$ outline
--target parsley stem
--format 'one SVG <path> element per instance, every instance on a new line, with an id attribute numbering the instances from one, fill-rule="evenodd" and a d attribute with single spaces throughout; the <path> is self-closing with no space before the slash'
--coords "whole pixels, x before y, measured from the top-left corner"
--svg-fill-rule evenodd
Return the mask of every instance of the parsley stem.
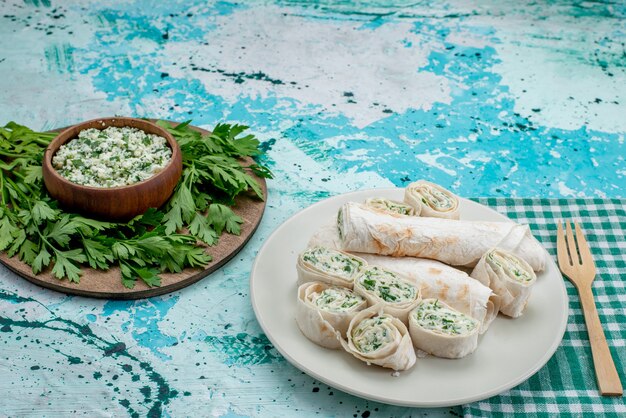
<path id="1" fill-rule="evenodd" d="M 5 193 L 4 184 L 4 175 L 1 170 L 0 173 L 0 191 L 1 199 L 3 207 L 7 206 L 6 205 Z"/>
<path id="2" fill-rule="evenodd" d="M 9 157 L 17 158 L 24 157 L 24 154 L 17 154 L 13 153 L 5 152 L 0 151 L 0 155 L 1 155 Z"/>
<path id="3" fill-rule="evenodd" d="M 24 181 L 21 184 L 30 192 L 31 196 L 35 196 L 36 195 L 32 188 Z M 19 172 L 18 171 L 14 171 L 13 173 L 14 175 L 22 180 L 25 180 L 25 176 Z M 26 197 L 25 193 L 23 196 Z"/>
<path id="4" fill-rule="evenodd" d="M 31 142 L 34 142 L 40 145 L 47 147 L 51 142 L 57 135 L 58 134 L 52 134 L 40 133 L 37 135 L 39 136 L 34 138 Z M 48 139 L 43 139 L 45 138 L 50 138 Z"/>
<path id="5" fill-rule="evenodd" d="M 29 208 L 32 208 L 31 202 L 30 202 L 32 198 L 26 195 L 10 178 L 6 178 L 5 180 L 11 185 L 14 191 L 20 195 L 23 199 L 28 204 Z"/>
<path id="6" fill-rule="evenodd" d="M 36 230 L 36 232 L 40 238 L 43 242 L 44 243 L 56 253 L 57 251 L 57 250 L 45 237 L 39 230 Z"/>
<path id="7" fill-rule="evenodd" d="M 21 209 L 21 208 L 16 202 L 13 197 L 9 194 L 9 199 L 11 203 L 12 209 Z"/>

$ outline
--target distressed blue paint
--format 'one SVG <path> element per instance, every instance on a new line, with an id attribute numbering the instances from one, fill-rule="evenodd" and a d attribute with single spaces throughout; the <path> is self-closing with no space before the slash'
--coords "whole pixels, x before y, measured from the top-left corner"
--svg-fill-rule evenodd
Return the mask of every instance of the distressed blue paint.
<path id="1" fill-rule="evenodd" d="M 150 299 L 143 301 L 108 301 L 103 308 L 102 317 L 106 317 L 116 315 L 128 316 L 129 318 L 120 324 L 120 329 L 124 332 L 131 330 L 133 338 L 139 345 L 148 349 L 156 356 L 162 360 L 166 361 L 172 358 L 163 352 L 163 349 L 178 343 L 177 338 L 164 334 L 158 327 L 159 322 L 163 320 L 171 308 L 176 304 L 178 297 L 167 297 Z"/>
<path id="2" fill-rule="evenodd" d="M 492 47 L 478 48 L 465 47 L 444 42 L 451 28 L 439 28 L 428 20 L 415 23 L 414 33 L 426 34 L 440 45 L 440 49 L 431 52 L 426 66 L 420 69 L 454 80 L 460 80 L 471 88 L 454 88 L 452 92 L 453 102 L 449 105 L 436 104 L 430 111 L 409 110 L 401 114 L 394 113 L 362 129 L 353 126 L 350 120 L 340 115 L 330 117 L 313 106 L 306 117 L 280 133 L 313 158 L 332 162 L 338 173 L 350 169 L 374 171 L 400 186 L 411 180 L 425 177 L 441 183 L 464 195 L 539 195 L 558 196 L 558 182 L 574 190 L 580 190 L 584 181 L 588 190 L 607 195 L 620 194 L 624 190 L 611 181 L 612 173 L 599 176 L 588 157 L 590 153 L 586 142 L 591 136 L 604 139 L 596 148 L 596 154 L 604 159 L 605 164 L 625 171 L 626 162 L 617 160 L 617 156 L 626 154 L 623 142 L 618 142 L 618 136 L 581 128 L 577 130 L 550 129 L 535 125 L 532 119 L 515 115 L 515 102 L 498 74 L 490 70 L 500 60 Z M 195 79 L 162 77 L 164 70 L 156 59 L 159 55 L 143 57 L 140 51 L 129 51 L 117 41 L 121 37 L 129 41 L 139 35 L 163 44 L 163 30 L 151 16 L 143 16 L 140 9 L 132 8 L 133 13 L 103 12 L 108 21 L 126 21 L 127 25 L 116 24 L 112 29 L 119 36 L 97 39 L 88 49 L 104 51 L 108 66 L 102 67 L 102 56 L 92 63 L 84 62 L 80 70 L 84 75 L 95 71 L 94 84 L 111 97 L 128 95 L 130 105 L 141 110 L 146 99 L 159 95 L 165 90 L 174 106 L 157 114 L 179 120 L 190 118 L 209 124 L 224 117 L 224 109 L 229 119 L 243 121 L 262 130 L 274 130 L 281 119 L 286 118 L 298 104 L 289 99 L 282 109 L 277 109 L 278 98 L 270 96 L 264 99 L 245 97 L 233 104 L 227 104 L 218 96 L 212 95 Z M 346 161 L 342 154 L 345 150 L 328 150 L 323 140 L 340 135 L 351 136 L 362 135 L 372 140 L 358 142 L 359 149 L 367 151 L 368 161 L 365 167 L 361 161 Z M 437 162 L 444 166 L 443 170 L 417 162 L 410 155 L 434 153 L 446 154 Z M 485 36 L 498 43 L 494 28 L 471 26 L 470 33 Z M 379 16 L 364 24 L 361 29 L 375 30 L 393 19 Z M 472 155 L 483 160 L 470 167 L 460 164 L 457 159 L 465 157 L 470 146 Z M 185 39 L 200 41 L 205 35 L 200 31 L 187 31 Z M 134 66 L 124 57 L 129 53 L 148 65 Z M 193 21 L 180 21 L 180 28 L 193 27 Z M 563 158 L 555 161 L 548 151 L 558 152 Z M 492 105 L 485 105 L 486 100 L 501 97 Z M 510 156 L 500 156 L 501 151 L 510 151 Z M 460 177 L 465 180 L 459 184 L 453 183 Z M 399 136 L 409 138 L 409 143 L 402 141 Z M 232 7 L 220 12 L 232 13 Z M 457 144 L 457 137 L 467 141 Z M 505 117 L 498 116 L 502 112 L 508 112 Z M 140 116 L 155 116 L 140 112 Z M 479 138 L 470 138 L 474 132 Z"/>
<path id="3" fill-rule="evenodd" d="M 0 27 L 0 95 L 12 104 L 0 108 L 0 121 L 16 120 L 43 130 L 110 113 L 185 120 L 209 127 L 218 121 L 244 122 L 263 139 L 264 161 L 275 172 L 265 218 L 255 237 L 239 256 L 216 274 L 172 296 L 134 302 L 107 302 L 67 297 L 26 284 L 7 270 L 0 270 L 0 352 L 0 369 L 14 371 L 0 386 L 9 395 L 0 409 L 11 415 L 35 414 L 41 399 L 61 415 L 95 412 L 100 415 L 199 416 L 300 416 L 327 415 L 414 416 L 422 413 L 447 415 L 448 409 L 422 411 L 373 403 L 329 388 L 292 367 L 269 345 L 254 318 L 247 293 L 249 268 L 261 244 L 280 223 L 299 209 L 331 195 L 362 187 L 400 186 L 423 176 L 467 196 L 626 196 L 625 128 L 606 115 L 624 114 L 624 30 L 625 4 L 555 2 L 527 4 L 511 0 L 468 6 L 465 2 L 363 1 L 294 1 L 229 2 L 132 0 L 107 3 L 88 1 L 78 5 L 40 0 L 4 4 Z M 449 91 L 401 90 L 424 74 L 443 81 Z M 545 92 L 531 87 L 570 69 L 576 82 L 545 86 Z M 527 57 L 526 66 L 540 65 L 530 82 L 512 63 L 516 54 Z M 79 385 L 81 396 L 64 395 L 71 385 Z M 564 64 L 555 70 L 543 64 Z M 31 409 L 20 410 L 25 400 Z"/>

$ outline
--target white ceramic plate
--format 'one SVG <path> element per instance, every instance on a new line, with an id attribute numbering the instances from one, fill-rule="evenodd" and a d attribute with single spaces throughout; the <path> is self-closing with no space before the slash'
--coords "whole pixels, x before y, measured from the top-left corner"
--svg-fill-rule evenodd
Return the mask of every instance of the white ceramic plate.
<path id="1" fill-rule="evenodd" d="M 259 252 L 252 270 L 250 282 L 252 304 L 260 325 L 277 350 L 294 366 L 330 386 L 358 396 L 390 404 L 418 407 L 437 407 L 463 404 L 491 397 L 515 386 L 529 378 L 545 364 L 556 350 L 562 338 L 567 324 L 568 302 L 563 280 L 554 262 L 546 253 L 547 268 L 538 278 L 524 315 L 514 320 L 499 315 L 479 341 L 478 349 L 472 354 L 460 360 L 439 359 L 435 357 L 419 358 L 412 369 L 394 377 L 391 370 L 375 366 L 368 366 L 346 352 L 322 348 L 310 341 L 300 332 L 295 320 L 297 286 L 296 259 L 316 230 L 335 216 L 339 207 L 349 201 L 363 202 L 367 197 L 380 196 L 402 201 L 403 189 L 375 189 L 355 192 L 333 197 L 313 205 L 301 211 L 282 224 L 267 240 Z M 461 219 L 511 222 L 504 216 L 480 204 L 463 199 L 461 205 Z"/>

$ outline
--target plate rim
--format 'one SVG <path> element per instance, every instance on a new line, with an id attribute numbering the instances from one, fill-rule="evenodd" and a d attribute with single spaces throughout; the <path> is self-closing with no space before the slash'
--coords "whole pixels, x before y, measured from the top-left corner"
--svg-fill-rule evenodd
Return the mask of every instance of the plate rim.
<path id="1" fill-rule="evenodd" d="M 526 381 L 544 367 L 553 356 L 562 342 L 567 326 L 569 318 L 569 300 L 564 281 L 559 281 L 560 288 L 566 307 L 561 315 L 559 326 L 556 336 L 549 348 L 533 366 L 516 378 L 497 387 L 479 394 L 452 399 L 446 402 L 436 401 L 425 401 L 413 402 L 387 398 L 366 393 L 351 388 L 326 377 L 314 370 L 301 364 L 292 357 L 289 352 L 282 348 L 271 333 L 262 319 L 254 289 L 254 277 L 263 254 L 274 237 L 293 219 L 304 215 L 319 206 L 327 204 L 329 200 L 348 197 L 366 192 L 390 192 L 404 190 L 403 188 L 392 187 L 390 188 L 371 188 L 337 194 L 314 203 L 298 211 L 283 221 L 265 240 L 262 246 L 258 251 L 250 273 L 249 285 L 251 302 L 256 319 L 264 333 L 278 352 L 293 366 L 320 381 L 330 386 L 355 396 L 374 401 L 392 405 L 410 407 L 445 407 L 462 405 L 490 398 L 514 387 Z M 461 203 L 467 202 L 487 210 L 504 221 L 515 223 L 512 219 L 490 207 L 460 196 Z M 549 262 L 559 271 L 558 267 L 542 243 L 542 247 Z"/>

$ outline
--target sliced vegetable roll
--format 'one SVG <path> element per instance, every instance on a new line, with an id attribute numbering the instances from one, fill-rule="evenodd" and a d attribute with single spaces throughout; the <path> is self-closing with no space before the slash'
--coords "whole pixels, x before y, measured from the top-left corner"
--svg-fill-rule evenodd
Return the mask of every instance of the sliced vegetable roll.
<path id="1" fill-rule="evenodd" d="M 365 206 L 391 214 L 412 216 L 419 215 L 415 208 L 407 204 L 390 200 L 385 198 L 379 197 L 370 198 L 365 201 Z"/>
<path id="2" fill-rule="evenodd" d="M 367 263 L 362 259 L 340 251 L 323 247 L 314 247 L 306 250 L 299 255 L 297 262 L 298 284 L 314 281 L 320 281 L 335 285 L 343 286 L 352 289 L 355 277 L 359 275 Z"/>
<path id="3" fill-rule="evenodd" d="M 296 314 L 296 321 L 303 334 L 312 341 L 319 345 L 327 348 L 336 349 L 340 348 L 341 344 L 337 332 L 345 339 L 350 322 L 358 312 L 366 308 L 367 304 L 366 300 L 362 297 L 353 293 L 349 288 L 334 286 L 321 282 L 310 282 L 302 285 L 298 288 L 298 298 Z"/>
<path id="4" fill-rule="evenodd" d="M 546 252 L 532 235 L 528 226 L 507 222 L 468 221 L 422 217 L 393 216 L 373 211 L 361 204 L 349 202 L 340 209 L 338 219 L 339 233 L 342 251 L 368 253 L 397 256 L 409 256 L 434 259 L 451 265 L 473 267 L 477 264 L 483 254 L 491 248 L 498 247 L 505 249 L 525 258 L 535 271 L 544 269 Z"/>
<path id="5" fill-rule="evenodd" d="M 475 280 L 464 272 L 439 262 L 432 260 L 404 257 L 398 258 L 367 254 L 359 254 L 372 266 L 378 266 L 400 274 L 420 289 L 422 298 L 432 298 L 440 300 L 455 309 L 477 320 L 480 324 L 480 334 L 484 333 L 496 317 L 500 306 L 500 299 L 490 288 Z"/>
<path id="6" fill-rule="evenodd" d="M 369 265 L 382 267 L 400 274 L 420 288 L 422 297 L 439 299 L 459 311 L 469 315 L 481 322 L 480 333 L 484 333 L 498 314 L 500 306 L 500 298 L 489 288 L 462 271 L 437 261 L 433 260 L 410 257 L 394 257 L 362 253 L 354 253 L 359 257 L 366 261 Z M 341 244 L 336 227 L 330 224 L 324 226 L 317 230 L 309 242 L 309 246 L 323 246 L 336 249 L 340 248 Z"/>
<path id="7" fill-rule="evenodd" d="M 341 342 L 345 350 L 369 365 L 373 364 L 398 371 L 407 370 L 415 364 L 416 356 L 407 328 L 399 319 L 383 312 L 382 306 L 375 305 L 358 313 L 350 323 L 347 333 L 347 341 L 342 339 Z"/>
<path id="8" fill-rule="evenodd" d="M 364 297 L 370 306 L 378 304 L 382 305 L 386 313 L 393 315 L 405 323 L 408 323 L 408 313 L 418 304 L 421 299 L 420 288 L 411 283 L 400 275 L 391 271 L 379 267 L 371 266 L 364 269 L 361 275 L 355 279 L 354 286 L 354 292 Z"/>
<path id="9" fill-rule="evenodd" d="M 459 201 L 459 197 L 448 190 L 436 184 L 423 180 L 419 180 L 408 185 L 405 189 L 404 202 L 415 208 L 416 212 L 420 216 L 453 219 L 460 219 Z"/>
<path id="10" fill-rule="evenodd" d="M 471 353 L 477 348 L 480 323 L 475 319 L 454 309 L 448 305 L 436 299 L 425 299 L 409 314 L 409 330 L 414 346 L 435 356 L 447 358 L 461 358 Z"/>
<path id="11" fill-rule="evenodd" d="M 521 316 L 526 306 L 531 293 L 532 288 L 536 281 L 536 276 L 531 266 L 521 258 L 510 252 L 499 248 L 495 248 L 486 252 L 480 260 L 472 272 L 471 276 L 485 285 L 490 287 L 501 299 L 500 312 L 508 316 L 515 318 Z"/>

